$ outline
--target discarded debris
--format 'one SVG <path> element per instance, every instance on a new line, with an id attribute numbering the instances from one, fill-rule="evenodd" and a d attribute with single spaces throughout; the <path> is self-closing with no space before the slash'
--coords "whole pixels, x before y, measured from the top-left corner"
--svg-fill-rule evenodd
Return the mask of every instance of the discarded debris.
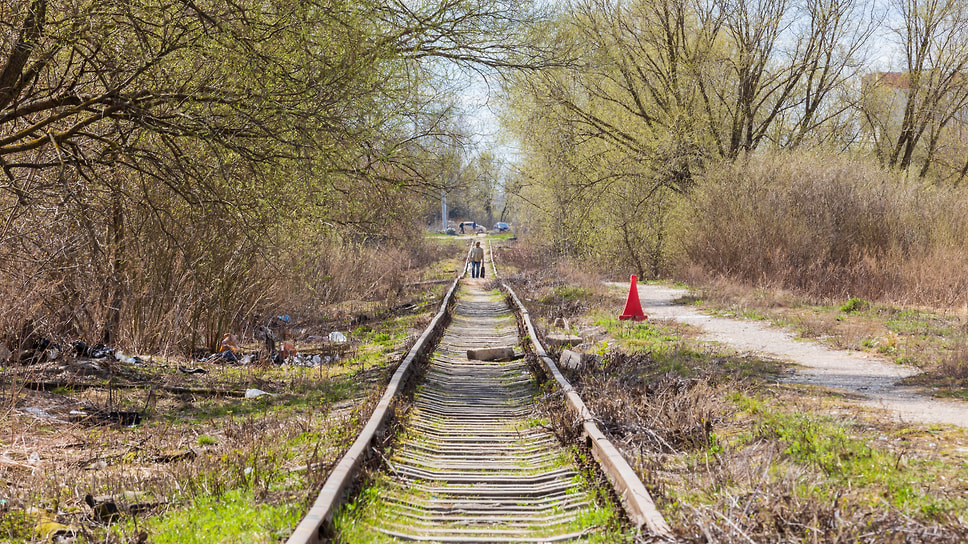
<path id="1" fill-rule="evenodd" d="M 59 418 L 50 414 L 38 407 L 29 407 L 24 409 L 25 412 L 30 414 L 40 419 L 50 419 L 55 420 Z"/>
<path id="2" fill-rule="evenodd" d="M 178 364 L 177 369 L 181 372 L 187 374 L 205 374 L 209 371 L 203 368 L 188 368 Z"/>
<path id="3" fill-rule="evenodd" d="M 110 499 L 98 501 L 91 494 L 87 494 L 84 499 L 86 504 L 92 509 L 92 518 L 101 523 L 110 524 L 117 520 L 121 514 L 120 510 L 115 502 Z"/>
<path id="4" fill-rule="evenodd" d="M 581 344 L 582 340 L 581 336 L 561 334 L 550 334 L 546 336 L 546 343 L 552 347 L 572 345 Z"/>
<path id="5" fill-rule="evenodd" d="M 298 351 L 293 343 L 288 341 L 285 341 L 280 343 L 279 349 L 280 355 L 283 359 L 288 359 L 293 356 L 297 355 Z"/>
<path id="6" fill-rule="evenodd" d="M 114 354 L 115 359 L 120 362 L 126 364 L 141 364 L 144 362 L 136 357 L 126 356 L 123 352 L 117 351 Z"/>
<path id="7" fill-rule="evenodd" d="M 220 352 L 224 352 L 229 351 L 235 354 L 239 354 L 240 350 L 238 339 L 235 335 L 230 333 L 226 333 L 223 337 L 221 341 L 220 348 Z"/>
<path id="8" fill-rule="evenodd" d="M 264 395 L 268 395 L 274 397 L 278 395 L 266 392 L 259 389 L 252 389 L 247 389 L 245 393 L 245 398 L 256 398 Z"/>
<path id="9" fill-rule="evenodd" d="M 338 331 L 334 331 L 329 334 L 329 340 L 334 343 L 343 343 L 347 342 L 347 337 L 342 333 Z"/>

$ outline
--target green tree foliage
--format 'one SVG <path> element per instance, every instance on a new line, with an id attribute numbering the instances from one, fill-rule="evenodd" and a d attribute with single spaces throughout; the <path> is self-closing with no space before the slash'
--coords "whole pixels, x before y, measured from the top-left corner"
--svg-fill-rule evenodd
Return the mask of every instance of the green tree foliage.
<path id="1" fill-rule="evenodd" d="M 507 92 L 509 125 L 518 132 L 528 158 L 522 174 L 529 180 L 529 198 L 546 212 L 541 233 L 561 251 L 605 253 L 644 275 L 654 275 L 662 268 L 667 216 L 672 200 L 692 189 L 698 176 L 707 166 L 733 161 L 764 146 L 787 148 L 850 141 L 853 124 L 846 95 L 847 85 L 859 72 L 859 57 L 875 27 L 866 5 L 856 0 L 822 0 L 796 3 L 785 0 L 767 0 L 728 2 L 683 0 L 637 1 L 576 0 L 562 12 L 550 42 L 560 46 L 560 58 L 573 58 L 569 64 L 512 80 Z M 584 239 L 594 231 L 596 240 Z"/>
<path id="2" fill-rule="evenodd" d="M 4 322 L 8 335 L 19 335 L 19 326 L 113 342 L 122 337 L 146 349 L 172 344 L 191 349 L 202 335 L 211 346 L 231 321 L 268 302 L 280 262 L 293 262 L 286 252 L 306 250 L 303 241 L 323 238 L 346 245 L 412 234 L 412 221 L 403 221 L 415 196 L 435 192 L 441 185 L 439 149 L 460 147 L 464 137 L 455 124 L 454 98 L 440 80 L 444 65 L 502 69 L 536 62 L 540 50 L 516 47 L 528 6 L 497 0 L 475 2 L 448 0 L 422 2 L 317 0 L 250 2 L 170 2 L 166 0 L 16 0 L 0 6 L 0 209 L 5 221 L 0 236 L 3 288 L 11 294 L 2 313 L 35 318 L 33 323 Z"/>

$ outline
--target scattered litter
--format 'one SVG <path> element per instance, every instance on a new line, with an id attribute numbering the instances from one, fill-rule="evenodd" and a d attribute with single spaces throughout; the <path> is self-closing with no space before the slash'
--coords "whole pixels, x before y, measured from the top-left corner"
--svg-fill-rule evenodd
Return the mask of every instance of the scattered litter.
<path id="1" fill-rule="evenodd" d="M 222 360 L 226 362 L 238 362 L 238 358 L 234 351 L 223 351 L 213 356 L 216 358 Z"/>
<path id="2" fill-rule="evenodd" d="M 235 335 L 230 333 L 226 333 L 223 337 L 221 341 L 220 350 L 222 352 L 230 351 L 235 354 L 239 353 L 240 349 L 238 339 Z"/>
<path id="3" fill-rule="evenodd" d="M 134 364 L 138 361 L 136 357 L 131 357 L 124 355 L 124 353 L 120 351 L 116 351 L 114 354 L 115 359 L 121 363 L 130 364 Z"/>
<path id="4" fill-rule="evenodd" d="M 41 458 L 37 452 L 32 452 L 28 457 L 28 463 L 31 464 L 38 464 L 41 462 Z"/>
<path id="5" fill-rule="evenodd" d="M 247 389 L 245 393 L 245 398 L 256 398 L 265 395 L 273 396 L 273 397 L 278 395 L 270 393 L 257 389 Z"/>
<path id="6" fill-rule="evenodd" d="M 243 472 L 247 476 L 252 473 L 253 470 L 252 467 L 246 467 Z"/>
<path id="7" fill-rule="evenodd" d="M 28 413 L 42 419 L 57 419 L 56 417 L 48 413 L 42 409 L 38 407 L 29 407 L 24 410 Z"/>
<path id="8" fill-rule="evenodd" d="M 342 333 L 338 331 L 334 331 L 329 334 L 329 341 L 336 343 L 344 343 L 347 341 L 347 337 Z"/>
<path id="9" fill-rule="evenodd" d="M 188 368 L 181 365 L 176 366 L 180 372 L 188 374 L 203 374 L 207 373 L 207 370 L 203 368 Z"/>
<path id="10" fill-rule="evenodd" d="M 90 494 L 86 494 L 84 500 L 92 510 L 93 517 L 100 523 L 112 523 L 118 519 L 121 515 L 120 510 L 117 505 L 113 500 L 107 499 L 98 500 Z"/>
<path id="11" fill-rule="evenodd" d="M 240 364 L 245 365 L 249 365 L 253 363 L 255 359 L 255 355 L 250 353 L 245 355 L 239 360 Z"/>
<path id="12" fill-rule="evenodd" d="M 114 350 L 106 347 L 102 345 L 98 345 L 90 349 L 90 357 L 95 359 L 99 359 L 108 357 L 114 355 Z"/>
<path id="13" fill-rule="evenodd" d="M 293 343 L 288 341 L 285 341 L 280 344 L 280 354 L 283 359 L 288 359 L 293 356 L 297 355 L 298 351 Z"/>
<path id="14" fill-rule="evenodd" d="M 291 317 L 287 314 L 283 315 L 277 316 L 277 319 L 282 322 L 287 323 L 291 322 Z"/>

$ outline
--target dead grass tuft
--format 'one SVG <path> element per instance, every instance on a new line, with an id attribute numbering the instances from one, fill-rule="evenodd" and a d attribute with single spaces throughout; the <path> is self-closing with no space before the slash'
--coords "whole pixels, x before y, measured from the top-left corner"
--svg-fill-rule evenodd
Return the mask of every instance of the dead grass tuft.
<path id="1" fill-rule="evenodd" d="M 949 352 L 939 361 L 936 367 L 931 372 L 952 381 L 961 382 L 968 386 L 968 341 L 962 341 L 951 347 Z"/>
<path id="2" fill-rule="evenodd" d="M 730 410 L 713 392 L 717 387 L 708 379 L 688 379 L 671 372 L 652 375 L 657 364 L 649 355 L 614 352 L 607 355 L 600 364 L 590 363 L 575 371 L 567 371 L 567 377 L 607 432 L 623 444 L 634 444 L 639 453 L 650 452 L 673 453 L 711 447 L 713 424 L 729 416 Z"/>
<path id="3" fill-rule="evenodd" d="M 935 523 L 925 523 L 888 509 L 875 511 L 855 504 L 842 495 L 836 495 L 828 501 L 819 501 L 814 497 L 800 494 L 793 482 L 758 484 L 750 492 L 739 495 L 724 493 L 716 504 L 684 507 L 683 524 L 675 527 L 679 542 L 694 543 L 772 542 L 813 542 L 829 544 L 866 543 L 906 544 L 928 542 L 941 544 L 963 542 L 968 534 L 968 529 L 952 517 Z M 802 480 L 800 485 L 810 485 Z"/>

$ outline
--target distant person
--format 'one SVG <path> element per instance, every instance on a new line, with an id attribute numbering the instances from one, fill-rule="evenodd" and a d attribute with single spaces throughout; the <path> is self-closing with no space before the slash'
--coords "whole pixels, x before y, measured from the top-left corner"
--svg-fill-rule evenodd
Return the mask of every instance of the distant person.
<path id="1" fill-rule="evenodd" d="M 460 234 L 464 234 L 465 233 L 464 228 L 464 224 L 462 221 L 459 225 Z"/>
<path id="2" fill-rule="evenodd" d="M 476 242 L 474 247 L 471 248 L 468 257 L 472 265 L 472 278 L 476 278 L 481 277 L 481 266 L 484 256 L 484 250 L 480 246 L 480 242 Z"/>

